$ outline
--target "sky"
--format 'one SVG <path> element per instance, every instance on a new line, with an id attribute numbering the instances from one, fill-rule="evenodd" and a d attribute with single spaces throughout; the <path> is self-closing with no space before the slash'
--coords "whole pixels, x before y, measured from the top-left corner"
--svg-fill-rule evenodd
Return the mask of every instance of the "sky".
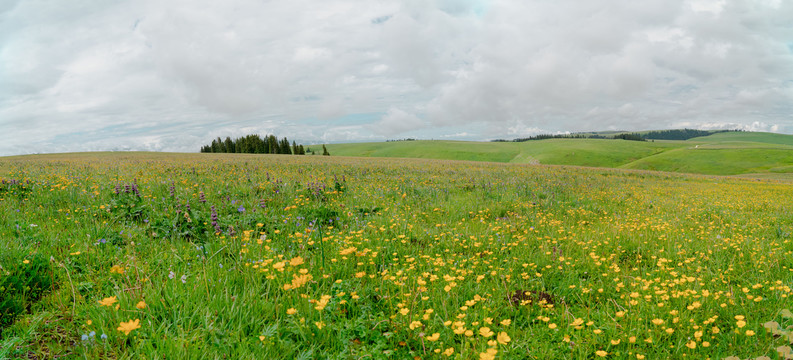
<path id="1" fill-rule="evenodd" d="M 0 5 L 0 155 L 58 152 L 124 150 L 196 152 L 215 137 L 273 134 L 306 144 L 412 138 L 474 140 L 510 139 L 543 133 L 684 128 L 752 130 L 793 134 L 793 0 L 649 0 L 635 1 L 613 0 L 179 0 L 1 0 Z"/>

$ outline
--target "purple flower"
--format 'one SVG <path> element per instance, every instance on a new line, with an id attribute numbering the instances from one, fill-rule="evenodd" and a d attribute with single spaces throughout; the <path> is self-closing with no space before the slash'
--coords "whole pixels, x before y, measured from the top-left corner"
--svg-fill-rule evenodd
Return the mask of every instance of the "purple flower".
<path id="1" fill-rule="evenodd" d="M 237 210 L 237 211 L 241 213 L 245 211 L 245 209 L 241 204 Z"/>

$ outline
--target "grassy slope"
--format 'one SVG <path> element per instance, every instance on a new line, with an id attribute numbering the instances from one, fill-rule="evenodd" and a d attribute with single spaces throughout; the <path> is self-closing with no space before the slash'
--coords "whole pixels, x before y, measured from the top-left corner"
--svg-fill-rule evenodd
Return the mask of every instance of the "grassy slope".
<path id="1" fill-rule="evenodd" d="M 469 142 L 461 141 L 403 141 L 379 143 L 362 143 L 336 144 L 326 145 L 331 155 L 344 156 L 386 157 L 415 158 L 486 161 L 497 162 L 508 162 L 519 153 L 518 143 Z"/>
<path id="2" fill-rule="evenodd" d="M 793 324 L 779 310 L 791 308 L 793 273 L 793 228 L 787 199 L 793 197 L 793 187 L 770 182 L 633 171 L 466 162 L 236 154 L 92 153 L 0 158 L 0 178 L 31 184 L 25 193 L 19 185 L 5 185 L 0 197 L 0 280 L 44 263 L 56 286 L 0 334 L 0 358 L 149 359 L 298 359 L 483 359 L 497 351 L 498 360 L 535 358 L 562 359 L 624 358 L 675 359 L 778 357 L 775 348 L 789 344 L 788 339 L 765 332 L 764 325 L 775 320 L 781 329 Z M 530 302 L 529 290 L 555 301 L 553 308 Z M 140 189 L 140 197 L 114 189 L 135 183 Z M 210 223 L 214 211 L 219 231 Z"/>
<path id="3" fill-rule="evenodd" d="M 638 142 L 619 140 L 589 139 L 554 139 L 516 143 L 466 142 L 458 141 L 411 141 L 376 143 L 332 144 L 327 146 L 332 155 L 342 156 L 424 158 L 521 163 L 532 163 L 637 169 L 723 175 L 756 174 L 774 173 L 783 174 L 793 173 L 793 136 L 769 133 L 729 132 L 691 139 L 687 141 L 670 141 Z"/>
<path id="4" fill-rule="evenodd" d="M 775 144 L 789 145 L 793 146 L 793 136 L 782 134 L 759 132 L 729 132 L 727 133 L 719 133 L 709 136 L 690 139 L 689 141 L 718 142 L 724 142 L 739 141 L 760 143 Z"/>
<path id="5" fill-rule="evenodd" d="M 670 171 L 722 175 L 777 173 L 793 173 L 793 136 L 780 134 L 738 132 L 740 133 L 721 133 L 705 137 L 694 138 L 686 141 L 686 145 L 659 155 L 647 157 L 626 165 L 622 168 Z"/>
<path id="6" fill-rule="evenodd" d="M 520 157 L 513 158 L 513 162 L 532 162 L 523 160 L 530 157 L 537 160 L 543 164 L 570 165 L 604 167 L 617 167 L 651 155 L 661 153 L 676 146 L 668 143 L 644 143 L 632 141 L 596 139 L 552 139 L 540 141 L 531 141 L 518 143 L 521 150 Z"/>

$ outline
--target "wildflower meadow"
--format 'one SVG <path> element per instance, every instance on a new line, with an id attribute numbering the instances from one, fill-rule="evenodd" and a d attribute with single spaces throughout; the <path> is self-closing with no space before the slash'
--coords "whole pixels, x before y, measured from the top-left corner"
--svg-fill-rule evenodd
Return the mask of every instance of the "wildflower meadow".
<path id="1" fill-rule="evenodd" d="M 793 185 L 783 182 L 638 171 L 454 161 L 230 154 L 90 153 L 0 158 L 0 358 L 229 359 L 701 359 L 793 359 Z"/>

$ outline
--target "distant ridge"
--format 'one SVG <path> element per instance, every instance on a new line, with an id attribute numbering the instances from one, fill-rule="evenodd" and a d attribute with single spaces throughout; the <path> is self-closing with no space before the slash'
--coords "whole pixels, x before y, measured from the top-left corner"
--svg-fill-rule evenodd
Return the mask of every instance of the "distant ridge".
<path id="1" fill-rule="evenodd" d="M 707 130 L 685 129 L 673 129 L 671 130 L 654 130 L 638 132 L 619 131 L 615 132 L 610 131 L 606 132 L 583 132 L 567 134 L 541 134 L 529 137 L 519 138 L 511 140 L 497 139 L 491 141 L 496 142 L 521 142 L 535 140 L 558 139 L 564 138 L 569 139 L 618 139 L 639 141 L 654 140 L 687 140 L 692 138 L 712 135 L 717 133 L 735 131 L 743 131 L 741 130 Z"/>
<path id="2" fill-rule="evenodd" d="M 636 132 L 611 132 L 606 136 L 582 136 L 587 134 L 594 135 L 599 133 L 581 133 L 566 137 L 555 137 L 522 141 L 493 141 L 489 142 L 422 140 L 336 144 L 327 144 L 328 151 L 335 156 L 419 158 L 482 161 L 513 163 L 561 165 L 635 169 L 718 175 L 741 175 L 760 174 L 764 177 L 793 179 L 793 135 L 771 133 L 739 131 L 678 129 L 674 130 L 656 130 Z M 648 141 L 627 141 L 619 139 L 622 134 L 635 134 Z"/>

